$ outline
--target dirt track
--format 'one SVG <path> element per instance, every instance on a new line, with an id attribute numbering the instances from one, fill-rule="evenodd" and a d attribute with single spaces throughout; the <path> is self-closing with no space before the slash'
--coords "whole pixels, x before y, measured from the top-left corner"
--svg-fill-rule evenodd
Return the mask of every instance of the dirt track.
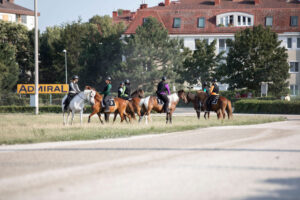
<path id="1" fill-rule="evenodd" d="M 124 139 L 52 143 L 25 145 L 0 146 L 0 199 L 88 199 L 176 199 L 243 199 L 247 200 L 266 199 L 300 199 L 300 116 L 288 116 L 289 120 L 285 122 L 257 125 L 234 127 L 216 127 L 169 134 L 133 137 Z"/>

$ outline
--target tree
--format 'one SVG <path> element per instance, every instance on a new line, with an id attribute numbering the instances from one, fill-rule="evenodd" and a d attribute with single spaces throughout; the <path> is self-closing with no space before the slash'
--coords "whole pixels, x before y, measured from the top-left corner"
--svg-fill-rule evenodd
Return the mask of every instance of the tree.
<path id="1" fill-rule="evenodd" d="M 227 58 L 226 64 L 222 65 L 219 72 L 224 78 L 224 82 L 229 83 L 231 89 L 238 88 L 246 88 L 260 91 L 260 82 L 273 82 L 270 86 L 270 91 L 277 95 L 287 94 L 288 88 L 287 89 L 288 84 L 286 80 L 289 78 L 289 66 L 287 60 L 288 56 L 285 47 L 280 47 L 281 41 L 278 41 L 278 37 L 276 33 L 272 32 L 269 28 L 265 28 L 260 25 L 250 29 L 250 28 L 237 32 L 234 40 L 228 40 L 227 44 L 230 48 Z"/>
<path id="2" fill-rule="evenodd" d="M 180 51 L 183 47 L 183 42 L 180 40 L 170 38 L 167 31 L 160 22 L 150 16 L 142 26 L 138 27 L 135 34 L 124 38 L 123 53 L 123 58 L 127 58 L 121 64 L 118 71 L 115 71 L 114 76 L 117 80 L 131 79 L 134 87 L 143 87 L 144 90 L 149 91 L 153 91 L 155 87 L 154 87 L 163 75 L 166 75 L 171 82 L 175 82 L 177 75 L 174 70 L 182 64 L 182 55 Z"/>
<path id="3" fill-rule="evenodd" d="M 196 50 L 193 52 L 187 49 L 185 51 L 186 57 L 181 68 L 178 68 L 176 71 L 181 75 L 182 79 L 180 80 L 185 81 L 186 81 L 190 84 L 196 84 L 200 82 L 211 81 L 212 78 L 216 76 L 216 72 L 218 67 L 219 67 L 220 63 L 223 59 L 223 52 L 218 54 L 218 55 L 215 54 L 216 48 L 216 40 L 215 40 L 210 44 L 205 40 L 196 40 Z"/>
<path id="4" fill-rule="evenodd" d="M 28 30 L 24 25 L 14 23 L 6 22 L 0 20 L 0 34 L 1 42 L 10 44 L 14 48 L 15 52 L 15 60 L 18 64 L 20 71 L 16 74 L 20 77 L 18 78 L 20 83 L 28 83 L 32 82 L 34 78 L 33 75 L 34 68 L 33 51 L 33 39 L 30 38 L 33 32 Z"/>
<path id="5" fill-rule="evenodd" d="M 13 45 L 6 43 L 0 43 L 0 92 L 10 92 L 15 86 L 17 82 L 18 78 L 18 73 L 19 69 L 15 59 L 15 48 Z"/>

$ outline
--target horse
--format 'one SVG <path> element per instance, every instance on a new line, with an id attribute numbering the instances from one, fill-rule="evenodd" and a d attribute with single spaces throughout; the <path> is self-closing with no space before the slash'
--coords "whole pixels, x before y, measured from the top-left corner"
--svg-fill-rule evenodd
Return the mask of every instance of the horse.
<path id="1" fill-rule="evenodd" d="M 143 90 L 139 88 L 131 94 L 131 100 L 129 100 L 126 110 L 126 113 L 132 116 L 130 117 L 135 120 L 135 113 L 137 113 L 140 118 L 141 116 L 141 108 L 139 104 L 141 99 L 144 97 L 144 92 Z M 113 122 L 114 121 L 115 121 L 118 114 L 119 113 L 115 113 Z M 125 118 L 126 120 L 126 117 Z"/>
<path id="2" fill-rule="evenodd" d="M 148 124 L 148 119 L 150 122 L 150 114 L 152 110 L 157 111 L 155 112 L 162 113 L 163 111 L 163 105 L 159 104 L 156 96 L 149 96 L 140 100 L 140 106 L 143 110 L 144 111 L 139 120 L 139 122 L 143 119 L 144 115 L 148 116 L 146 118 L 145 116 L 146 124 Z M 172 115 L 175 110 L 178 103 L 180 99 L 183 99 L 185 103 L 186 101 L 187 103 L 186 97 L 183 90 L 181 90 L 176 93 L 169 95 L 168 94 L 169 102 L 169 106 L 170 112 L 168 113 L 166 113 L 166 124 L 168 124 L 168 121 L 171 125 L 172 123 Z"/>
<path id="3" fill-rule="evenodd" d="M 95 102 L 93 106 L 92 107 L 92 112 L 89 116 L 88 122 L 90 123 L 91 119 L 91 117 L 95 114 L 97 114 L 101 123 L 103 124 L 103 122 L 101 118 L 101 113 L 104 113 L 106 122 L 109 122 L 109 117 L 110 113 L 119 113 L 121 118 L 121 122 L 123 122 L 126 116 L 130 119 L 128 120 L 131 121 L 131 117 L 127 115 L 126 110 L 127 104 L 128 106 L 128 101 L 120 98 L 114 98 L 114 104 L 116 105 L 110 106 L 109 107 L 109 112 L 104 112 L 104 109 L 102 105 L 103 98 L 104 97 L 97 92 L 96 91 L 95 99 L 94 97 Z M 89 86 L 85 87 L 88 88 L 89 88 L 95 91 L 94 89 Z"/>
<path id="4" fill-rule="evenodd" d="M 216 104 L 212 104 L 211 109 L 211 110 L 216 112 L 217 114 L 218 119 L 225 119 L 225 109 L 226 111 L 228 116 L 228 120 L 229 119 L 233 117 L 232 110 L 231 101 L 224 97 L 220 96 Z M 201 103 L 204 107 L 204 110 L 206 110 L 206 103 L 208 96 L 205 92 L 201 91 L 197 91 L 197 95 Z M 206 112 L 204 116 L 206 120 Z M 209 111 L 208 113 L 208 119 L 209 117 Z"/>
<path id="5" fill-rule="evenodd" d="M 96 94 L 96 92 L 92 90 L 85 89 L 83 92 L 81 92 L 75 96 L 74 97 L 71 101 L 67 109 L 67 113 L 68 113 L 67 117 L 67 121 L 66 122 L 65 115 L 65 108 L 64 110 L 65 105 L 64 103 L 67 97 L 67 95 L 64 96 L 62 100 L 63 122 L 64 120 L 64 125 L 68 124 L 70 112 L 72 112 L 71 125 L 73 124 L 73 123 L 75 112 L 80 112 L 80 123 L 82 124 L 83 113 L 83 109 L 86 101 L 92 104 L 95 104 L 95 100 L 94 98 Z"/>
<path id="6" fill-rule="evenodd" d="M 201 110 L 202 111 L 204 111 L 203 108 L 202 104 L 198 96 L 197 95 L 190 92 L 189 91 L 186 95 L 187 103 L 188 103 L 192 102 L 195 112 L 196 110 L 197 118 L 200 119 Z M 206 119 L 206 115 L 207 111 L 206 110 L 204 117 L 205 115 L 205 119 Z"/>

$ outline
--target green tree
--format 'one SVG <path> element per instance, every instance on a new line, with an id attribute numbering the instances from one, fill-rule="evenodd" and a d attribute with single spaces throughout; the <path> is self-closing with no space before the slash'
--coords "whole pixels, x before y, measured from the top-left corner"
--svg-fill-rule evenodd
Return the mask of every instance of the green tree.
<path id="1" fill-rule="evenodd" d="M 182 63 L 182 55 L 180 51 L 183 47 L 183 42 L 180 40 L 170 38 L 167 31 L 160 22 L 159 22 L 154 18 L 150 17 L 142 26 L 138 27 L 135 34 L 124 38 L 123 52 L 123 56 L 127 60 L 121 63 L 118 71 L 115 71 L 114 76 L 117 80 L 123 80 L 126 78 L 131 79 L 134 87 L 143 87 L 144 90 L 148 91 L 152 91 L 156 88 L 154 87 L 163 75 L 166 75 L 171 82 L 175 82 L 175 79 L 178 77 L 174 69 L 179 67 Z"/>
<path id="2" fill-rule="evenodd" d="M 250 28 L 237 32 L 234 40 L 228 40 L 227 43 L 230 48 L 227 58 L 227 63 L 220 68 L 220 73 L 224 78 L 224 82 L 229 83 L 231 89 L 238 88 L 246 88 L 260 91 L 260 82 L 273 82 L 270 86 L 270 91 L 279 96 L 282 94 L 287 94 L 288 90 L 288 82 L 286 81 L 289 77 L 289 66 L 287 60 L 288 56 L 285 47 L 280 47 L 281 41 L 278 40 L 278 36 L 268 28 L 265 28 L 260 25 L 250 29 Z"/>
<path id="3" fill-rule="evenodd" d="M 16 64 L 15 53 L 15 48 L 13 45 L 6 43 L 0 43 L 0 92 L 10 92 L 15 86 L 17 82 L 18 78 L 18 72 L 19 70 L 17 62 Z"/>
<path id="4" fill-rule="evenodd" d="M 178 68 L 176 71 L 182 76 L 181 81 L 186 81 L 190 84 L 196 84 L 200 82 L 211 81 L 212 77 L 216 77 L 216 72 L 222 60 L 224 59 L 223 56 L 224 53 L 222 52 L 217 55 L 215 54 L 216 48 L 216 40 L 215 40 L 209 44 L 206 40 L 196 40 L 196 51 L 191 51 L 187 49 L 185 51 L 186 57 L 181 68 Z"/>
<path id="5" fill-rule="evenodd" d="M 13 23 L 8 22 L 0 21 L 0 34 L 1 42 L 10 44 L 11 45 L 16 48 L 15 49 L 15 60 L 18 64 L 20 71 L 16 73 L 19 77 L 19 82 L 22 83 L 28 83 L 32 82 L 34 78 L 33 75 L 34 68 L 33 55 L 33 40 L 31 39 L 31 35 L 33 32 L 28 31 L 28 30 L 24 25 Z"/>

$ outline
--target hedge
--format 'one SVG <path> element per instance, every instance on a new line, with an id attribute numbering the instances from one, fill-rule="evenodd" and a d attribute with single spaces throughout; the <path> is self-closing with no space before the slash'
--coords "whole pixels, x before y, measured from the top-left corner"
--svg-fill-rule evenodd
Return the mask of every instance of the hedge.
<path id="1" fill-rule="evenodd" d="M 0 113 L 34 113 L 35 109 L 34 107 L 24 106 L 0 106 Z M 61 106 L 55 105 L 51 106 L 41 106 L 39 107 L 39 111 L 42 113 L 62 113 L 62 109 Z M 84 112 L 86 113 L 90 113 L 92 112 L 91 107 L 92 106 L 86 106 Z"/>
<path id="2" fill-rule="evenodd" d="M 300 114 L 300 101 L 293 101 L 287 102 L 289 101 L 275 100 L 240 100 L 235 103 L 234 112 L 237 113 L 248 113 L 269 114 Z"/>

